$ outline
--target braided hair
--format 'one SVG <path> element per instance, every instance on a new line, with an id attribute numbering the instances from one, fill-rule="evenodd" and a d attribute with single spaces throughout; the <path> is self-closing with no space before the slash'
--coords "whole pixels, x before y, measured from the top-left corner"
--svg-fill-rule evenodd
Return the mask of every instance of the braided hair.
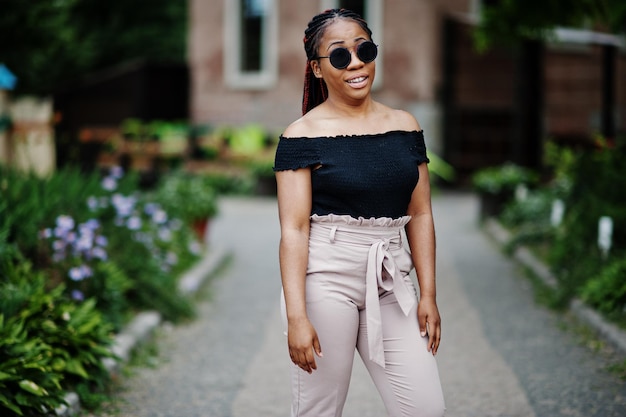
<path id="1" fill-rule="evenodd" d="M 318 59 L 318 49 L 326 28 L 333 22 L 338 19 L 349 19 L 353 20 L 361 26 L 371 39 L 372 33 L 364 19 L 359 14 L 347 9 L 329 9 L 315 16 L 308 24 L 303 41 L 305 50 L 307 57 L 302 105 L 302 113 L 303 115 L 318 105 L 325 101 L 328 95 L 328 90 L 325 81 L 320 78 L 316 78 L 309 62 Z"/>

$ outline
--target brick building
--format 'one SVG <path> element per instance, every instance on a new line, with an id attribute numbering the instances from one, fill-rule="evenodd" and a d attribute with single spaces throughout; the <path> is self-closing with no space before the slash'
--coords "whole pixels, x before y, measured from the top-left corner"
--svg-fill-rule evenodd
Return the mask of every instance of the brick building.
<path id="1" fill-rule="evenodd" d="M 380 47 L 374 95 L 378 101 L 413 112 L 424 129 L 430 150 L 444 157 L 462 173 L 469 173 L 478 168 L 512 159 L 527 165 L 538 165 L 542 142 L 547 138 L 562 140 L 585 140 L 601 129 L 605 114 L 610 113 L 618 129 L 624 129 L 626 114 L 626 49 L 623 38 L 582 31 L 560 31 L 550 45 L 540 44 L 532 55 L 501 49 L 480 55 L 473 49 L 471 31 L 480 6 L 480 0 L 189 0 L 188 60 L 190 71 L 190 119 L 193 124 L 236 125 L 256 122 L 277 133 L 299 116 L 306 59 L 302 43 L 304 29 L 312 16 L 326 8 L 345 7 L 359 11 L 367 20 Z M 606 85 L 603 58 L 607 44 L 614 50 L 612 81 Z M 613 111 L 602 113 L 608 102 Z"/>

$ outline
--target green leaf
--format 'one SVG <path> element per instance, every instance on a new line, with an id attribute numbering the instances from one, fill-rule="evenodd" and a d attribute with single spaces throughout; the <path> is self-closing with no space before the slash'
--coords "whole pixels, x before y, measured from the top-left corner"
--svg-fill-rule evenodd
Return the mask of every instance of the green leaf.
<path id="1" fill-rule="evenodd" d="M 86 379 L 90 378 L 89 377 L 83 366 L 81 362 L 77 360 L 68 360 L 66 368 L 67 372 L 74 373 L 72 374 L 78 375 Z"/>
<path id="2" fill-rule="evenodd" d="M 0 404 L 17 414 L 21 416 L 23 416 L 23 414 L 21 410 L 17 405 L 12 402 L 5 396 L 0 393 Z"/>
<path id="3" fill-rule="evenodd" d="M 51 367 L 54 371 L 60 372 L 65 370 L 66 368 L 66 361 L 61 358 L 56 357 L 52 362 Z"/>
<path id="4" fill-rule="evenodd" d="M 28 380 L 23 380 L 19 382 L 20 389 L 21 388 L 26 391 L 38 396 L 42 396 L 47 395 L 47 391 L 32 381 Z"/>

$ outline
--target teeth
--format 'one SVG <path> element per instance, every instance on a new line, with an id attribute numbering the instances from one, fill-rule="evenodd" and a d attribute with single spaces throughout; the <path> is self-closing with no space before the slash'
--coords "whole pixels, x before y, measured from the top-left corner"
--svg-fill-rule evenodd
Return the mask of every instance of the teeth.
<path id="1" fill-rule="evenodd" d="M 358 83 L 363 81 L 367 78 L 365 77 L 359 77 L 348 81 L 348 83 Z"/>

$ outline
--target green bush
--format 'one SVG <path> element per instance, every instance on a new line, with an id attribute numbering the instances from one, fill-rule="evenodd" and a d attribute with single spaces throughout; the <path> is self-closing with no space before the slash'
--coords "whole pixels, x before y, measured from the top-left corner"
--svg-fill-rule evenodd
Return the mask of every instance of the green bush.
<path id="1" fill-rule="evenodd" d="M 202 175 L 205 186 L 210 187 L 219 195 L 246 195 L 252 193 L 254 186 L 254 177 L 245 173 L 212 172 L 210 173 L 197 174 Z"/>
<path id="2" fill-rule="evenodd" d="M 45 179 L 0 167 L 0 283 L 0 415 L 42 415 L 62 404 L 65 391 L 71 389 L 78 393 L 84 406 L 95 406 L 109 377 L 101 360 L 111 356 L 109 348 L 113 335 L 136 309 L 156 309 L 168 320 L 176 321 L 194 315 L 191 301 L 178 292 L 178 276 L 200 258 L 201 245 L 183 220 L 170 212 L 151 194 L 138 191 L 138 179 L 115 168 L 103 176 L 65 169 Z M 203 190 L 213 191 L 209 183 L 202 183 Z M 212 210 L 216 209 L 215 195 L 211 193 Z M 188 197 L 198 195 L 189 190 Z"/>
<path id="3" fill-rule="evenodd" d="M 512 195 L 518 185 L 524 184 L 527 185 L 533 185 L 537 182 L 538 178 L 536 173 L 530 169 L 509 162 L 499 166 L 489 167 L 477 171 L 472 177 L 472 183 L 474 187 L 478 192 L 490 194 L 495 194 L 508 193 Z"/>
<path id="4" fill-rule="evenodd" d="M 126 298 L 133 308 L 158 310 L 166 319 L 174 321 L 193 316 L 192 303 L 177 291 L 178 274 L 199 259 L 201 248 L 184 221 L 154 199 L 152 195 L 137 192 L 126 194 L 115 192 L 89 203 L 92 216 L 102 220 L 102 231 L 107 237 L 107 256 L 114 264 L 102 265 L 94 271 L 106 276 L 105 284 L 95 287 L 102 290 L 102 296 L 108 297 L 103 305 L 117 305 L 114 301 L 125 301 L 120 293 L 127 291 Z"/>
<path id="5" fill-rule="evenodd" d="M 0 204 L 6 245 L 0 251 L 16 248 L 32 261 L 35 269 L 46 272 L 48 289 L 62 284 L 68 296 L 77 301 L 94 298 L 100 311 L 119 330 L 134 308 L 158 309 L 168 319 L 175 320 L 193 315 L 190 302 L 177 292 L 177 276 L 199 258 L 200 245 L 184 222 L 164 210 L 159 204 L 149 200 L 149 195 L 138 192 L 138 177 L 125 174 L 116 167 L 105 175 L 85 174 L 72 169 L 62 170 L 44 179 L 0 167 L 0 186 L 5 197 Z"/>
<path id="6" fill-rule="evenodd" d="M 554 195 L 550 189 L 545 188 L 538 190 L 530 191 L 526 199 L 520 200 L 515 200 L 506 205 L 500 217 L 504 225 L 510 228 L 522 227 L 531 223 L 545 225 L 549 225 L 552 203 L 554 200 Z"/>
<path id="7" fill-rule="evenodd" d="M 510 229 L 514 232 L 514 237 L 508 245 L 508 250 L 512 250 L 519 245 L 531 245 L 542 246 L 552 241 L 556 229 L 550 223 L 552 203 L 555 197 L 553 191 L 549 188 L 544 188 L 530 191 L 526 199 L 520 200 L 514 199 L 506 204 L 499 218 L 503 225 Z"/>
<path id="8" fill-rule="evenodd" d="M 576 294 L 589 278 L 595 275 L 603 266 L 605 262 L 597 246 L 598 220 L 603 216 L 610 216 L 613 220 L 614 226 L 612 254 L 619 253 L 626 249 L 626 235 L 620 232 L 626 229 L 626 194 L 616 191 L 623 185 L 626 174 L 626 166 L 623 162 L 626 156 L 626 147 L 623 140 L 612 147 L 603 146 L 598 148 L 578 151 L 569 166 L 568 173 L 571 185 L 570 189 L 564 199 L 566 209 L 562 226 L 556 236 L 550 252 L 549 262 L 571 294 Z"/>
<path id="9" fill-rule="evenodd" d="M 524 243 L 538 251 L 551 268 L 559 282 L 559 296 L 565 299 L 578 296 L 610 317 L 623 318 L 626 301 L 623 279 L 625 272 L 626 236 L 623 232 L 626 228 L 626 195 L 620 191 L 626 176 L 626 166 L 623 162 L 626 156 L 626 145 L 623 137 L 612 144 L 598 138 L 593 148 L 576 148 L 558 146 L 550 141 L 546 146 L 544 162 L 552 169 L 552 181 L 541 188 L 531 191 L 527 200 L 510 203 L 500 217 L 503 224 L 513 230 L 515 236 L 510 246 Z M 604 255 L 598 247 L 598 221 L 603 215 L 613 219 L 613 235 L 611 251 Z M 556 197 L 564 202 L 565 210 L 561 224 L 555 227 L 550 224 L 551 206 Z"/>
<path id="10" fill-rule="evenodd" d="M 165 210 L 189 224 L 196 220 L 205 219 L 215 216 L 217 212 L 217 193 L 209 180 L 202 175 L 178 171 L 165 177 L 159 185 L 154 195 L 155 200 L 165 208 Z"/>
<path id="11" fill-rule="evenodd" d="M 583 300 L 600 311 L 617 319 L 623 319 L 626 315 L 625 309 L 626 305 L 626 253 L 624 255 L 602 268 L 599 273 L 593 276 L 586 282 L 581 291 L 581 296 Z"/>
<path id="12" fill-rule="evenodd" d="M 3 415 L 43 415 L 62 404 L 65 390 L 77 386 L 83 387 L 83 392 L 89 392 L 101 386 L 110 378 L 101 360 L 113 356 L 109 349 L 112 342 L 112 326 L 106 322 L 95 306 L 96 301 L 92 299 L 80 304 L 70 301 L 64 294 L 64 287 L 60 286 L 51 291 L 46 290 L 44 275 L 33 271 L 27 261 L 18 257 L 12 262 L 4 262 L 1 267 L 3 279 L 0 283 L 0 410 Z"/>

